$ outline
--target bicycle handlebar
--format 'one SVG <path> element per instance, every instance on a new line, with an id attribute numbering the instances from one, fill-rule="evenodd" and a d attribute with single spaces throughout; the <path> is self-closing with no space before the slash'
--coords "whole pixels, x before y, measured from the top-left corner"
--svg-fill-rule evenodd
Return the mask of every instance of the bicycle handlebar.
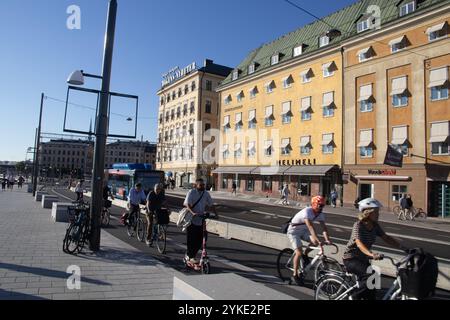
<path id="1" fill-rule="evenodd" d="M 318 246 L 312 246 L 310 245 L 306 248 L 313 250 L 319 250 L 323 252 L 323 247 L 328 246 L 334 247 L 336 250 L 336 252 L 331 253 L 333 254 L 337 254 L 339 251 L 339 247 L 335 244 L 334 243 L 330 244 L 323 243 Z"/>

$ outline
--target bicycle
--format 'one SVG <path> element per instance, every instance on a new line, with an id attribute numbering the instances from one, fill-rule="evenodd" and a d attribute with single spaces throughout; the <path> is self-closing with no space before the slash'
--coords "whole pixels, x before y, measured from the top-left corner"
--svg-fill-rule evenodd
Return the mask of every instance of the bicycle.
<path id="1" fill-rule="evenodd" d="M 101 217 L 101 224 L 103 228 L 105 228 L 109 227 L 111 214 L 109 208 L 108 203 L 105 203 L 105 204 L 102 210 Z M 110 204 L 110 201 L 109 202 Z"/>
<path id="2" fill-rule="evenodd" d="M 328 272 L 320 278 L 315 287 L 315 292 L 314 296 L 315 300 L 354 300 L 353 296 L 360 294 L 366 290 L 366 286 L 365 282 L 368 277 L 360 279 L 355 275 L 345 272 Z M 410 253 L 397 263 L 396 264 L 393 258 L 382 255 L 381 259 L 387 259 L 393 264 L 396 269 L 396 279 L 381 300 L 418 300 L 417 298 L 408 296 L 402 292 L 402 283 L 399 270 L 401 266 L 407 262 L 414 254 Z"/>
<path id="3" fill-rule="evenodd" d="M 157 250 L 160 254 L 164 254 L 166 251 L 167 238 L 167 234 L 168 224 L 159 224 L 155 213 L 152 215 L 153 223 L 152 238 L 156 243 Z M 148 238 L 147 229 L 147 220 L 141 217 L 138 219 L 137 230 L 137 236 L 139 241 L 144 242 Z M 147 208 L 146 210 L 146 214 L 148 214 Z"/>
<path id="4" fill-rule="evenodd" d="M 66 232 L 63 242 L 63 251 L 70 254 L 81 253 L 82 250 L 89 236 L 90 230 L 90 209 L 89 204 L 82 201 L 73 202 L 75 206 L 68 208 L 69 212 L 69 225 Z"/>
<path id="5" fill-rule="evenodd" d="M 412 207 L 410 210 L 409 214 L 409 218 L 412 222 L 413 221 L 417 218 L 421 218 L 425 219 L 427 218 L 427 214 L 422 208 L 418 208 Z"/>
<path id="6" fill-rule="evenodd" d="M 316 282 L 324 274 L 329 270 L 333 270 L 342 271 L 342 268 L 338 261 L 332 258 L 327 257 L 324 252 L 323 245 L 320 245 L 316 247 L 310 245 L 306 248 L 305 252 L 312 250 L 319 250 L 312 260 L 304 254 L 302 255 L 302 259 L 300 259 L 299 274 L 301 273 L 305 277 L 315 265 L 314 274 L 314 281 Z M 294 250 L 287 248 L 279 253 L 277 260 L 277 269 L 279 277 L 283 281 L 288 281 L 289 285 L 292 283 L 291 278 L 294 270 L 293 265 L 293 260 L 295 256 Z M 336 254 L 340 251 L 337 245 L 332 244 L 331 246 L 337 250 L 332 254 Z"/>
<path id="7" fill-rule="evenodd" d="M 134 236 L 135 232 L 138 233 L 138 223 L 141 218 L 142 220 L 140 208 L 139 211 L 134 211 L 129 214 L 128 219 L 128 223 L 126 224 L 126 228 L 128 236 L 131 238 Z M 143 219 L 140 224 L 141 226 L 143 222 Z"/>

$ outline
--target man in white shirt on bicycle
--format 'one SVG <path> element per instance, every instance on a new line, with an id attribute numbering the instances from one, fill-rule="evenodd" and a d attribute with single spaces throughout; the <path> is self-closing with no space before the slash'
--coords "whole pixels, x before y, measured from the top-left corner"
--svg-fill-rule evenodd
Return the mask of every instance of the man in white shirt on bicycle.
<path id="1" fill-rule="evenodd" d="M 325 207 L 325 199 L 321 196 L 317 196 L 312 198 L 310 207 L 305 208 L 296 214 L 290 223 L 287 233 L 287 235 L 295 252 L 293 264 L 294 273 L 291 279 L 298 285 L 303 285 L 304 283 L 303 274 L 299 273 L 299 264 L 303 254 L 302 247 L 302 240 L 317 246 L 321 244 L 314 226 L 312 222 L 320 222 L 326 244 L 331 244 L 328 234 L 328 230 L 325 221 L 325 216 L 322 209 Z M 307 257 L 307 252 L 305 252 L 305 257 Z"/>

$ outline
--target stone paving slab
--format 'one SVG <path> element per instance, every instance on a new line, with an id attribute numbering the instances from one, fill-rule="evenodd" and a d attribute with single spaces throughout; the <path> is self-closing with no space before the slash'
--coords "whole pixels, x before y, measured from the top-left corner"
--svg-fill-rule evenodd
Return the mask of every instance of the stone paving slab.
<path id="1" fill-rule="evenodd" d="M 159 300 L 171 300 L 173 295 L 173 270 L 150 256 L 139 251 L 122 241 L 102 231 L 102 250 L 95 254 L 88 251 L 78 256 L 67 255 L 62 250 L 62 243 L 67 225 L 66 223 L 54 223 L 51 218 L 51 210 L 43 209 L 24 189 L 0 194 L 0 300 L 39 300 L 43 299 L 62 300 L 130 299 Z M 66 271 L 72 264 L 81 268 L 81 290 L 70 290 L 67 286 L 67 280 L 70 275 Z"/>

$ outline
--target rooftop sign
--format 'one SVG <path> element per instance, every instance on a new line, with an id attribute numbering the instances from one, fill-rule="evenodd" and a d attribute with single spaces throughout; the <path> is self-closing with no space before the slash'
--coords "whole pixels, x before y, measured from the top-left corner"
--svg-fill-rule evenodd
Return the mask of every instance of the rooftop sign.
<path id="1" fill-rule="evenodd" d="M 163 75 L 162 86 L 165 86 L 172 83 L 188 74 L 197 69 L 196 63 L 194 62 L 181 70 L 179 67 L 176 67 L 171 70 L 167 73 Z"/>

